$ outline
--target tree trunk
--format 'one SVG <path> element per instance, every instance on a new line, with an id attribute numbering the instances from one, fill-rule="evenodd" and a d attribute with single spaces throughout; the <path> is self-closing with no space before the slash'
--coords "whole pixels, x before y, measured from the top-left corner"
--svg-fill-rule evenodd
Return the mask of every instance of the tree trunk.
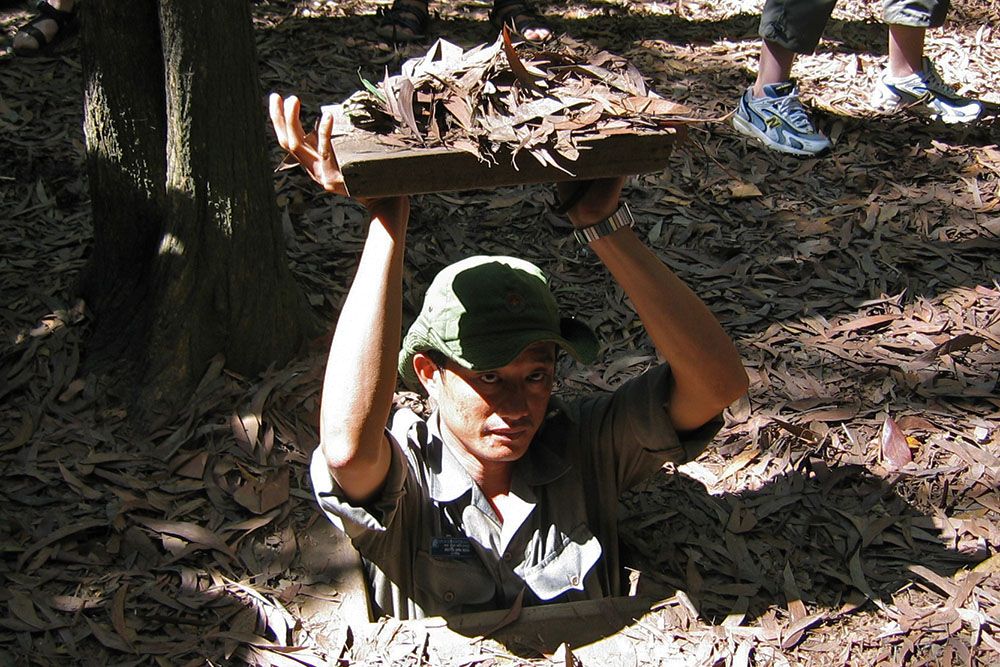
<path id="1" fill-rule="evenodd" d="M 96 343 L 106 345 L 115 330 L 137 368 L 145 406 L 170 405 L 185 397 L 215 354 L 225 354 L 227 368 L 246 375 L 290 360 L 315 326 L 288 268 L 265 144 L 263 101 L 259 86 L 249 4 L 246 0 L 210 2 L 88 0 L 82 3 L 87 90 L 86 131 L 95 221 L 95 247 L 82 286 L 97 323 Z"/>
<path id="2" fill-rule="evenodd" d="M 88 263 L 80 278 L 80 291 L 98 324 L 89 345 L 93 365 L 119 358 L 127 352 L 127 343 L 144 340 L 149 320 L 142 315 L 149 296 L 150 274 L 157 244 L 163 232 L 166 176 L 166 120 L 161 48 L 156 4 L 151 2 L 116 3 L 99 0 L 83 3 L 84 23 L 93 46 L 108 44 L 108 48 L 84 48 L 81 52 L 84 72 L 84 126 L 87 149 L 87 164 L 92 204 L 94 239 Z"/>

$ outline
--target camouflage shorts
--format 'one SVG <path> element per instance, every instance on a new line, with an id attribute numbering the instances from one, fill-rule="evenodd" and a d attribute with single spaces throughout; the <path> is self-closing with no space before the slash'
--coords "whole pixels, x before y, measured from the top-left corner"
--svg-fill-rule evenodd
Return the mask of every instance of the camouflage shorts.
<path id="1" fill-rule="evenodd" d="M 759 32 L 761 37 L 797 53 L 812 53 L 821 38 L 837 0 L 767 0 L 762 11 Z M 950 6 L 950 0 L 883 0 L 883 20 L 886 24 L 928 28 L 942 26 Z"/>

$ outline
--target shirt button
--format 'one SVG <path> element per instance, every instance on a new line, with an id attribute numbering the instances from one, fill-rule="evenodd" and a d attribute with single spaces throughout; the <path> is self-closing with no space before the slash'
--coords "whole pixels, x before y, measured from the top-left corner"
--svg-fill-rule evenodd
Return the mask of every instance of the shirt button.
<path id="1" fill-rule="evenodd" d="M 452 591 L 446 591 L 443 597 L 446 602 L 450 602 L 454 601 L 455 597 L 455 593 Z"/>
<path id="2" fill-rule="evenodd" d="M 509 553 L 504 553 L 502 557 L 504 561 L 509 563 L 512 559 L 512 555 L 508 552 Z"/>
<path id="3" fill-rule="evenodd" d="M 577 587 L 579 586 L 580 582 L 580 578 L 576 575 L 572 575 L 570 578 L 570 582 L 572 586 Z"/>

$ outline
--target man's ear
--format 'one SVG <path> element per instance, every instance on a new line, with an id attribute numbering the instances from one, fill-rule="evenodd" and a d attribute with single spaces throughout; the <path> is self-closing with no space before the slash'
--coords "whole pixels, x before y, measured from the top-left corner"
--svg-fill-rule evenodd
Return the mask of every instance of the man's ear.
<path id="1" fill-rule="evenodd" d="M 433 398 L 436 393 L 436 387 L 440 369 L 436 363 L 427 355 L 421 352 L 417 352 L 414 356 L 412 362 L 415 373 L 421 384 L 429 396 Z"/>

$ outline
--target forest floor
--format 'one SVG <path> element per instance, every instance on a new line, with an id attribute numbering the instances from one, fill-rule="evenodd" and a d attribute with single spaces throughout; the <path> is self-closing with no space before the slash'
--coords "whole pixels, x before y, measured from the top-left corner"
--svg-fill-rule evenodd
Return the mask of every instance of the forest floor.
<path id="1" fill-rule="evenodd" d="M 708 303 L 738 344 L 751 378 L 749 397 L 731 408 L 715 446 L 695 462 L 665 473 L 624 500 L 624 524 L 641 590 L 662 602 L 626 634 L 634 650 L 621 665 L 995 665 L 1000 663 L 1000 193 L 1000 10 L 992 0 L 956 0 L 949 25 L 929 33 L 927 49 L 947 81 L 991 104 L 981 124 L 945 127 L 912 113 L 884 117 L 866 107 L 867 94 L 886 61 L 886 30 L 878 21 L 879 2 L 842 1 L 816 54 L 798 59 L 794 72 L 817 123 L 835 142 L 830 156 L 802 160 L 769 152 L 739 136 L 726 121 L 698 123 L 663 172 L 633 178 L 625 193 L 647 243 Z M 29 15 L 20 4 L 0 3 L 0 334 L 0 664 L 436 664 L 432 646 L 395 624 L 378 636 L 379 651 L 352 632 L 326 633 L 301 611 L 324 584 L 300 566 L 302 534 L 319 519 L 306 474 L 314 444 L 324 354 L 308 355 L 258 378 L 244 378 L 212 365 L 182 415 L 139 433 L 129 424 L 127 396 L 101 390 L 83 355 L 89 320 L 71 290 L 88 253 L 91 223 L 81 124 L 81 68 L 75 47 L 54 58 L 24 60 L 8 52 L 13 30 Z M 655 363 L 655 354 L 618 287 L 567 235 L 566 224 L 547 211 L 550 188 L 531 186 L 415 197 L 408 251 L 405 308 L 411 318 L 429 279 L 443 264 L 474 253 L 523 255 L 549 272 L 562 306 L 593 325 L 605 345 L 597 365 L 564 367 L 562 392 L 610 389 Z M 710 120 L 727 115 L 755 74 L 759 2 L 734 0 L 657 2 L 561 0 L 539 4 L 561 31 L 631 59 L 658 91 Z M 425 43 L 397 53 L 372 40 L 374 2 L 291 1 L 254 3 L 263 90 L 299 94 L 307 115 L 349 94 L 427 48 Z M 362 214 L 358 207 L 323 194 L 294 170 L 275 177 L 292 268 L 315 310 L 332 327 L 361 250 Z M 493 40 L 485 2 L 436 3 L 432 33 L 466 47 Z M 470 643 L 464 665 L 550 664 L 552 657 Z"/>

